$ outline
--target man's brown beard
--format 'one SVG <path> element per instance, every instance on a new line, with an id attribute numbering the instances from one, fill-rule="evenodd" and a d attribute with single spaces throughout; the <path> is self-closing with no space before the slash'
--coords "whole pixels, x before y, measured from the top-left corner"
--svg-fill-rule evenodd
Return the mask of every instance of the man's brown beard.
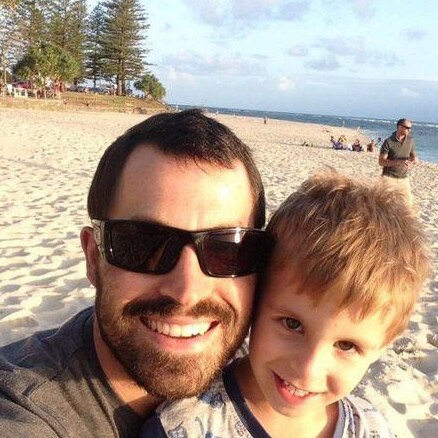
<path id="1" fill-rule="evenodd" d="M 130 302 L 120 311 L 114 304 L 106 299 L 107 294 L 102 279 L 102 275 L 98 271 L 96 286 L 96 316 L 102 339 L 133 380 L 150 394 L 158 398 L 173 400 L 193 396 L 205 391 L 243 342 L 249 326 L 249 316 L 240 315 L 243 321 L 232 307 L 223 303 L 218 303 L 211 299 L 202 300 L 187 311 L 183 310 L 181 305 L 170 297 L 163 297 L 152 299 L 138 299 Z M 146 319 L 153 315 L 163 317 L 168 317 L 179 314 L 194 317 L 202 317 L 219 322 L 222 327 L 223 338 L 201 354 L 176 354 L 160 351 L 148 343 L 146 338 L 144 342 L 138 337 L 136 326 L 141 323 L 140 318 Z"/>

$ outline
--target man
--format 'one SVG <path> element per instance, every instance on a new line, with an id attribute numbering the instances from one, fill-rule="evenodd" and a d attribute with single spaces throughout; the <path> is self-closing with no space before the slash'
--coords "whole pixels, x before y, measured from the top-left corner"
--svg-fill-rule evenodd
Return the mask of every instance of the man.
<path id="1" fill-rule="evenodd" d="M 0 425 L 2 437 L 135 437 L 142 422 L 162 400 L 194 395 L 204 390 L 237 350 L 248 330 L 255 284 L 255 273 L 260 269 L 268 245 L 262 228 L 265 218 L 265 201 L 261 178 L 248 148 L 225 126 L 195 110 L 172 114 L 158 114 L 131 128 L 106 150 L 96 170 L 88 196 L 88 212 L 93 224 L 81 231 L 81 243 L 86 258 L 87 276 L 96 289 L 95 307 L 81 312 L 59 329 L 40 333 L 0 349 Z"/>
<path id="2" fill-rule="evenodd" d="M 384 142 L 381 148 L 379 156 L 379 165 L 383 167 L 383 176 L 388 177 L 388 181 L 392 184 L 396 185 L 403 193 L 408 204 L 412 206 L 412 199 L 411 188 L 409 178 L 409 171 L 412 166 L 418 162 L 414 147 L 415 145 L 411 135 L 412 123 L 410 120 L 404 118 L 397 121 L 397 130 L 388 138 Z"/>

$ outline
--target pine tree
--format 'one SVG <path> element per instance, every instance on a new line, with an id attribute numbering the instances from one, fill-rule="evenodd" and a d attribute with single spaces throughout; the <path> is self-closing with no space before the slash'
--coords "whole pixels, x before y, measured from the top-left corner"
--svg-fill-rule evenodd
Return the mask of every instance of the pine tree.
<path id="1" fill-rule="evenodd" d="M 18 3 L 17 12 L 20 17 L 20 30 L 23 46 L 26 50 L 33 46 L 36 46 L 46 41 L 48 34 L 47 28 L 48 12 L 48 2 L 51 0 L 22 0 Z"/>
<path id="2" fill-rule="evenodd" d="M 49 41 L 70 54 L 76 61 L 80 67 L 80 70 L 77 78 L 75 78 L 75 83 L 81 77 L 85 76 L 85 64 L 86 24 L 87 13 L 86 0 L 51 0 L 50 7 L 49 36 Z"/>
<path id="3" fill-rule="evenodd" d="M 102 59 L 102 48 L 101 41 L 103 28 L 105 20 L 104 11 L 102 4 L 98 3 L 91 13 L 88 20 L 87 37 L 86 51 L 87 55 L 86 66 L 87 77 L 92 80 L 95 88 L 97 85 L 97 80 L 102 78 L 102 72 L 103 68 Z"/>
<path id="4" fill-rule="evenodd" d="M 145 65 L 144 57 L 148 51 L 142 46 L 146 38 L 145 33 L 149 26 L 147 23 L 147 17 L 138 0 L 108 0 L 103 3 L 105 14 L 105 21 L 101 39 L 102 53 L 102 65 L 105 76 L 111 77 L 115 77 L 117 86 L 117 94 L 122 95 L 126 94 L 126 81 L 140 76 L 144 70 Z"/>
<path id="5" fill-rule="evenodd" d="M 3 1 L 0 4 L 0 70 L 1 74 L 0 79 L 0 85 L 7 83 L 10 76 L 11 68 L 18 58 L 22 47 L 19 28 L 19 18 L 15 3 Z"/>

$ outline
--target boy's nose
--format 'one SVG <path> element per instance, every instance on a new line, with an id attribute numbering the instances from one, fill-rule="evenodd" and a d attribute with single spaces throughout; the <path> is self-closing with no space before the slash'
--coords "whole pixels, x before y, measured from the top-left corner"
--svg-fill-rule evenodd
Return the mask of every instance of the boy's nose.
<path id="1" fill-rule="evenodd" d="M 332 366 L 332 362 L 329 349 L 319 345 L 315 345 L 307 348 L 299 354 L 299 359 L 295 364 L 295 369 L 300 380 L 300 383 L 304 385 L 304 389 L 316 392 L 325 390 L 326 381 Z"/>

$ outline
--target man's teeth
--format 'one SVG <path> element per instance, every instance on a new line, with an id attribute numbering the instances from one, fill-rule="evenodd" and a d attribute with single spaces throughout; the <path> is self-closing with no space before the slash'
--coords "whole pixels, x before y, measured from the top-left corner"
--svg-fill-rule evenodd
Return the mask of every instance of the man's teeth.
<path id="1" fill-rule="evenodd" d="M 180 337 L 186 338 L 194 336 L 201 335 L 205 334 L 210 327 L 210 323 L 206 322 L 181 326 L 182 325 L 163 323 L 159 321 L 152 320 L 148 320 L 148 324 L 149 328 L 161 334 L 167 335 L 173 337 L 179 338 Z"/>
<path id="2" fill-rule="evenodd" d="M 310 392 L 308 391 L 303 390 L 296 387 L 292 384 L 284 380 L 283 381 L 283 382 L 289 393 L 290 393 L 295 396 L 300 397 L 304 397 L 310 394 Z"/>

